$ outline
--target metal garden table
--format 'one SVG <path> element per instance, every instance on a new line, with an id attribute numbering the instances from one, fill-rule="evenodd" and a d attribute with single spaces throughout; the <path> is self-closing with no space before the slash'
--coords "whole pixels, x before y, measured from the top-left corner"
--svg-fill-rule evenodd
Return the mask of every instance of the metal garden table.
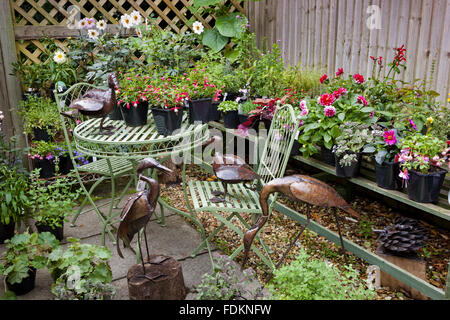
<path id="1" fill-rule="evenodd" d="M 73 139 L 77 150 L 88 156 L 107 160 L 105 161 L 94 161 L 93 166 L 98 162 L 104 171 L 105 162 L 109 170 L 112 171 L 111 163 L 113 160 L 115 164 L 123 162 L 123 166 L 131 164 L 135 170 L 139 161 L 147 157 L 158 158 L 161 162 L 174 156 L 185 164 L 185 159 L 197 148 L 201 149 L 202 144 L 209 138 L 208 124 L 190 124 L 185 115 L 181 128 L 169 136 L 163 136 L 158 133 L 150 112 L 146 126 L 130 127 L 122 120 L 105 120 L 104 126 L 113 125 L 116 131 L 111 135 L 97 135 L 98 129 L 101 119 L 90 119 L 79 124 L 73 129 Z M 158 201 L 161 209 L 161 215 L 158 219 L 160 224 L 164 227 L 164 207 L 190 219 L 200 227 L 201 233 L 205 236 L 204 228 L 194 215 L 185 212 L 171 206 L 160 198 Z M 111 204 L 106 222 L 110 227 L 115 217 L 119 216 L 120 211 L 113 214 Z M 185 165 L 183 165 L 182 176 L 182 183 L 185 184 Z M 115 240 L 109 229 L 108 232 L 114 244 Z M 115 193 L 112 189 L 112 205 Z M 156 178 L 156 170 L 152 174 Z M 135 184 L 138 180 L 134 175 Z M 188 189 L 184 187 L 184 192 Z"/>

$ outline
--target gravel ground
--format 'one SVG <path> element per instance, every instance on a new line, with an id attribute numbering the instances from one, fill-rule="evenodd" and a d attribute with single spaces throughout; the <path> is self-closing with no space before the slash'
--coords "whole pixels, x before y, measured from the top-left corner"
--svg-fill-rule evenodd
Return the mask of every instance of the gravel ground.
<path id="1" fill-rule="evenodd" d="M 363 217 L 362 221 L 356 222 L 345 219 L 346 213 L 339 211 L 339 216 L 343 218 L 340 224 L 343 236 L 370 251 L 375 252 L 377 247 L 377 235 L 371 229 L 383 229 L 394 222 L 395 218 L 402 215 L 382 203 L 356 195 L 350 203 Z M 427 273 L 427 280 L 433 285 L 445 290 L 445 283 L 447 275 L 447 266 L 450 259 L 450 232 L 424 222 L 420 222 L 428 232 L 428 238 L 425 245 L 418 253 L 420 257 L 426 261 Z M 300 225 L 291 219 L 275 211 L 259 235 L 272 251 L 271 258 L 274 263 L 278 261 L 292 239 L 300 231 Z M 306 248 L 310 254 L 318 258 L 326 259 L 339 267 L 344 265 L 344 258 L 335 244 L 309 230 L 305 230 L 284 263 L 290 263 L 295 257 L 301 247 Z M 242 243 L 242 239 L 228 228 L 223 228 L 212 241 L 223 253 L 230 254 Z M 170 204 L 184 211 L 188 211 L 185 201 L 181 183 L 161 188 L 161 196 L 168 200 Z M 337 232 L 334 216 L 326 213 L 322 208 L 312 207 L 311 214 L 313 220 L 333 231 Z M 377 291 L 376 300 L 409 300 L 404 292 L 397 292 L 384 287 Z M 210 180 L 215 179 L 197 166 L 192 165 L 187 167 L 187 180 Z M 253 268 L 261 281 L 268 276 L 261 261 L 255 254 L 251 253 L 247 266 Z M 367 279 L 366 269 L 369 265 L 361 259 L 348 252 L 348 258 L 354 269 L 358 270 L 362 280 Z M 210 213 L 203 212 L 197 214 L 208 234 L 217 227 L 218 223 Z M 306 211 L 306 205 L 302 203 L 295 203 L 283 197 L 278 197 L 279 201 L 301 213 Z M 242 230 L 246 230 L 240 221 L 236 219 L 232 222 Z M 241 263 L 243 256 L 241 252 L 236 258 L 237 262 Z M 297 171 L 286 170 L 287 174 L 302 173 Z M 251 221 L 249 216 L 246 221 Z M 260 244 L 255 241 L 256 246 Z"/>

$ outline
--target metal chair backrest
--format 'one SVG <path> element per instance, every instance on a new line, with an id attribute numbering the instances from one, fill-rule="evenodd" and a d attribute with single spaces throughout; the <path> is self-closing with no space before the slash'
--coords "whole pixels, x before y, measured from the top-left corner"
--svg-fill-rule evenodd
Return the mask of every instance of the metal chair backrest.
<path id="1" fill-rule="evenodd" d="M 271 126 L 264 144 L 263 150 L 257 170 L 257 172 L 262 178 L 260 182 L 264 185 L 273 179 L 283 177 L 290 155 L 294 140 L 297 139 L 299 130 L 299 120 L 293 108 L 289 103 L 276 108 L 272 121 Z"/>
<path id="2" fill-rule="evenodd" d="M 73 85 L 63 93 L 58 93 L 56 89 L 54 91 L 55 100 L 58 107 L 60 119 L 62 126 L 63 131 L 68 149 L 69 154 L 75 168 L 76 165 L 75 160 L 73 156 L 73 150 L 71 144 L 71 140 L 69 136 L 69 129 L 73 129 L 76 124 L 74 121 L 70 122 L 69 119 L 61 114 L 62 111 L 66 111 L 72 102 L 77 99 L 82 97 L 88 90 L 97 89 L 106 89 L 106 87 L 93 85 L 88 83 L 78 83 Z M 82 115 L 79 116 L 82 117 Z"/>

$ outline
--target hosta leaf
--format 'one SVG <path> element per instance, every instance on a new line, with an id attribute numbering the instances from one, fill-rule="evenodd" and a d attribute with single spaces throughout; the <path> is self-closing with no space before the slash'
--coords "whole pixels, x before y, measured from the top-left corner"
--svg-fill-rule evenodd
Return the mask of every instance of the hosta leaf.
<path id="1" fill-rule="evenodd" d="M 220 34 L 216 29 L 207 29 L 209 30 L 205 30 L 203 36 L 202 41 L 203 45 L 207 46 L 213 50 L 214 52 L 218 52 L 223 49 L 228 42 L 229 39 Z"/>
<path id="2" fill-rule="evenodd" d="M 247 24 L 247 21 L 242 21 L 242 19 L 247 19 L 240 13 L 232 13 L 225 16 L 221 16 L 217 17 L 215 24 L 216 27 L 222 36 L 233 38 L 237 38 L 241 35 L 244 30 L 242 24 Z"/>

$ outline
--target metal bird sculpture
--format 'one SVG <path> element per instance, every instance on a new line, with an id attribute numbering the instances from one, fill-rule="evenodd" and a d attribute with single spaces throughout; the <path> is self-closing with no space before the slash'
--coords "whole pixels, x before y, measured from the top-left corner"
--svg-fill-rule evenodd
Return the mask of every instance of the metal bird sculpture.
<path id="1" fill-rule="evenodd" d="M 410 218 L 401 218 L 399 217 L 395 219 L 394 224 L 387 227 L 383 230 L 382 229 L 377 240 L 380 244 L 381 248 L 386 251 L 396 255 L 403 256 L 414 255 L 420 248 L 424 246 L 424 242 L 427 238 L 427 234 L 425 229 L 419 225 L 418 221 Z"/>
<path id="2" fill-rule="evenodd" d="M 286 196 L 294 201 L 302 201 L 307 203 L 307 221 L 281 258 L 276 267 L 277 268 L 282 264 L 288 253 L 307 226 L 310 220 L 310 210 L 312 205 L 328 208 L 333 208 L 342 248 L 346 262 L 347 262 L 342 236 L 336 210 L 338 208 L 357 218 L 362 218 L 334 189 L 325 183 L 317 179 L 303 175 L 293 175 L 272 180 L 263 187 L 260 193 L 260 204 L 262 211 L 262 215 L 251 229 L 245 232 L 244 237 L 244 259 L 242 265 L 244 267 L 247 261 L 250 248 L 255 236 L 267 221 L 269 208 L 268 201 L 269 196 L 273 193 L 278 192 Z"/>
<path id="3" fill-rule="evenodd" d="M 114 127 L 111 126 L 103 127 L 103 123 L 106 117 L 116 106 L 116 90 L 119 84 L 116 77 L 115 73 L 110 73 L 108 77 L 108 89 L 93 89 L 88 91 L 80 98 L 75 100 L 70 104 L 69 109 L 73 109 L 68 112 L 62 112 L 63 115 L 72 118 L 76 117 L 80 113 L 87 116 L 95 118 L 102 118 L 100 124 L 98 134 L 107 135 L 112 135 Z"/>
<path id="4" fill-rule="evenodd" d="M 136 170 L 139 179 L 144 181 L 148 184 L 149 188 L 134 194 L 129 198 L 120 215 L 120 222 L 117 233 L 117 251 L 120 257 L 123 258 L 123 256 L 119 246 L 119 238 L 123 240 L 124 248 L 128 247 L 135 253 L 130 244 L 135 234 L 145 227 L 150 219 L 156 207 L 160 191 L 159 183 L 155 180 L 142 175 L 141 174 L 144 169 L 155 168 L 164 172 L 172 172 L 172 171 L 159 163 L 159 162 L 152 158 L 146 158 L 140 162 Z M 138 245 L 140 253 L 142 266 L 144 271 L 144 277 L 152 280 L 158 276 L 149 277 L 145 274 L 145 270 L 140 242 L 138 240 Z M 147 259 L 151 264 L 146 234 L 144 229 L 144 236 L 147 253 Z"/>
<path id="5" fill-rule="evenodd" d="M 214 203 L 223 202 L 228 201 L 226 200 L 227 192 L 227 185 L 230 184 L 244 183 L 245 184 L 261 178 L 243 159 L 236 155 L 232 154 L 223 154 L 218 151 L 216 151 L 213 158 L 213 170 L 218 180 L 223 184 L 225 192 L 219 191 L 214 191 L 211 193 L 215 196 L 209 200 Z M 206 146 L 212 143 L 217 143 L 222 147 L 222 138 L 218 136 L 213 136 L 203 144 Z M 252 189 L 252 187 L 245 185 L 250 189 Z M 223 196 L 223 198 L 219 198 L 218 196 Z"/>

